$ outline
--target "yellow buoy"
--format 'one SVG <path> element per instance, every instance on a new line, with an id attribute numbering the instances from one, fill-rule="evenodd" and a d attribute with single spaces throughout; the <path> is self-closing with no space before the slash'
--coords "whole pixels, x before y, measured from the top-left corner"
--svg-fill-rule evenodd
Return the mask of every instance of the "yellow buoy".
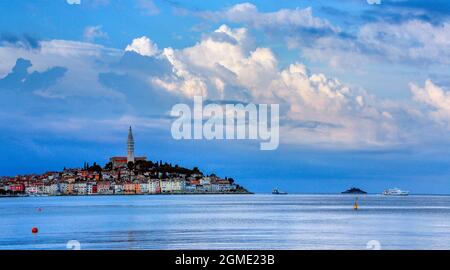
<path id="1" fill-rule="evenodd" d="M 358 203 L 357 205 L 358 198 L 356 198 L 354 204 L 353 208 L 354 210 L 358 210 Z"/>

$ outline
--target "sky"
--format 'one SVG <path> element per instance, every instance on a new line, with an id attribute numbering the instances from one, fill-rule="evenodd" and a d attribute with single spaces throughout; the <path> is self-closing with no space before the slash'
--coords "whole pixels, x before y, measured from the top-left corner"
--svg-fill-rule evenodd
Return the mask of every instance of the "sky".
<path id="1" fill-rule="evenodd" d="M 64 167 L 79 167 L 85 162 L 105 164 L 112 155 L 125 155 L 128 126 L 133 126 L 137 154 L 189 167 L 198 166 L 205 172 L 231 177 L 253 192 L 269 192 L 276 187 L 292 193 L 335 193 L 354 186 L 375 194 L 394 186 L 415 193 L 450 194 L 450 3 L 446 0 L 349 0 L 247 1 L 105 0 L 0 1 L 0 175 L 12 175 L 60 170 Z M 265 104 L 280 104 L 280 146 L 275 151 L 261 151 L 256 140 L 174 140 L 171 134 L 171 107 L 178 103 L 192 104 L 195 95 L 202 95 L 207 101 Z"/>

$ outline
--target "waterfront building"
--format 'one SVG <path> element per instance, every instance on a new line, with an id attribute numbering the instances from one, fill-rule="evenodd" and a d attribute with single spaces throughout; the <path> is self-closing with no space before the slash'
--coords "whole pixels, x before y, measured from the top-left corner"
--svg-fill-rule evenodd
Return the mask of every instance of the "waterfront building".
<path id="1" fill-rule="evenodd" d="M 196 192 L 203 193 L 211 192 L 212 191 L 211 186 L 212 185 L 197 185 L 196 188 Z"/>
<path id="2" fill-rule="evenodd" d="M 35 185 L 30 185 L 25 188 L 25 193 L 33 195 L 34 194 L 38 194 L 38 187 Z"/>
<path id="3" fill-rule="evenodd" d="M 77 182 L 73 185 L 74 193 L 75 193 L 79 195 L 83 195 L 87 194 L 87 184 L 84 182 Z"/>
<path id="4" fill-rule="evenodd" d="M 125 182 L 123 185 L 125 195 L 126 194 L 135 194 L 136 192 L 135 188 L 135 184 L 131 182 Z"/>
<path id="5" fill-rule="evenodd" d="M 37 194 L 44 194 L 44 183 L 42 182 L 35 182 L 35 185 L 37 189 Z"/>
<path id="6" fill-rule="evenodd" d="M 171 192 L 171 185 L 168 180 L 160 180 L 160 185 L 161 193 L 167 193 Z"/>
<path id="7" fill-rule="evenodd" d="M 200 184 L 203 185 L 209 185 L 211 183 L 211 179 L 208 177 L 204 177 L 200 179 Z"/>
<path id="8" fill-rule="evenodd" d="M 88 195 L 97 194 L 98 189 L 97 188 L 97 184 L 94 182 L 89 182 L 91 183 L 87 183 L 86 188 L 87 186 L 87 193 Z"/>
<path id="9" fill-rule="evenodd" d="M 97 184 L 97 192 L 100 194 L 111 194 L 112 192 L 111 188 L 110 190 L 111 185 L 109 181 L 99 181 Z"/>
<path id="10" fill-rule="evenodd" d="M 149 191 L 147 191 L 151 194 L 156 194 L 161 193 L 160 182 L 159 180 L 155 179 L 151 179 L 148 183 L 148 187 Z"/>
<path id="11" fill-rule="evenodd" d="M 134 181 L 134 188 L 135 194 L 141 194 L 141 186 L 139 181 Z"/>
<path id="12" fill-rule="evenodd" d="M 67 194 L 71 195 L 74 194 L 74 182 L 69 182 L 67 186 Z"/>
<path id="13" fill-rule="evenodd" d="M 44 184 L 44 189 L 42 193 L 44 194 L 53 195 L 57 195 L 59 192 L 59 188 L 58 184 L 54 183 L 49 183 L 45 185 Z"/>
<path id="14" fill-rule="evenodd" d="M 173 193 L 171 192 L 179 193 L 184 191 L 185 187 L 185 181 L 180 179 L 165 179 L 159 181 L 160 183 L 160 187 L 161 193 Z"/>
<path id="15" fill-rule="evenodd" d="M 148 182 L 140 182 L 140 192 L 145 194 L 148 193 L 149 193 L 149 186 Z"/>
<path id="16" fill-rule="evenodd" d="M 50 194 L 51 185 L 49 184 L 45 184 L 43 187 L 43 194 Z"/>
<path id="17" fill-rule="evenodd" d="M 196 192 L 196 185 L 186 185 L 185 188 L 185 192 L 194 193 Z"/>
<path id="18" fill-rule="evenodd" d="M 200 181 L 198 180 L 191 180 L 189 181 L 190 185 L 197 186 L 195 185 L 200 185 Z"/>
<path id="19" fill-rule="evenodd" d="M 226 192 L 231 191 L 235 189 L 235 186 L 233 185 L 221 183 L 215 183 L 211 185 L 211 191 L 214 192 Z"/>
<path id="20" fill-rule="evenodd" d="M 68 194 L 69 193 L 68 190 L 68 185 L 70 185 L 66 182 L 61 182 L 59 185 L 59 189 L 60 193 L 64 194 Z"/>
<path id="21" fill-rule="evenodd" d="M 184 192 L 185 190 L 185 180 L 179 179 L 173 179 L 172 181 L 171 179 L 172 191 L 173 192 Z"/>
<path id="22" fill-rule="evenodd" d="M 10 184 L 8 188 L 8 190 L 14 193 L 21 193 L 25 192 L 25 185 L 20 183 L 21 184 L 17 183 L 14 183 L 16 184 Z"/>
<path id="23" fill-rule="evenodd" d="M 124 188 L 123 184 L 119 183 L 115 183 L 113 186 L 114 190 L 114 194 L 123 194 L 124 190 Z"/>

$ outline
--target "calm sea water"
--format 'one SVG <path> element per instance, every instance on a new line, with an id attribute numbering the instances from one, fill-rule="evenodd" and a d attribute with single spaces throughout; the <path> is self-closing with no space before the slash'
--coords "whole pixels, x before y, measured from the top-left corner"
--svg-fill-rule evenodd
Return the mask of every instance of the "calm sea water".
<path id="1" fill-rule="evenodd" d="M 450 196 L 425 196 L 387 197 L 372 195 L 359 197 L 359 211 L 352 210 L 355 196 L 327 195 L 170 195 L 164 196 L 29 197 L 25 198 L 0 198 L 0 249 L 66 249 L 68 240 L 77 240 L 83 249 L 366 249 L 368 242 L 382 245 L 380 249 L 450 249 Z M 32 227 L 39 227 L 39 234 L 31 234 Z"/>

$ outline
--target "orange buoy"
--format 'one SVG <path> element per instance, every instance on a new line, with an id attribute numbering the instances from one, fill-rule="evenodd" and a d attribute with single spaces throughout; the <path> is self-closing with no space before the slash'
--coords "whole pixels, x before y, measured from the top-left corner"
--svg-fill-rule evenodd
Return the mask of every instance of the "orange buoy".
<path id="1" fill-rule="evenodd" d="M 33 227 L 32 230 L 33 235 L 34 234 L 38 233 L 38 228 L 37 227 Z"/>
<path id="2" fill-rule="evenodd" d="M 357 200 L 358 202 L 358 197 L 356 197 L 353 207 L 354 210 L 358 210 L 358 205 Z"/>

